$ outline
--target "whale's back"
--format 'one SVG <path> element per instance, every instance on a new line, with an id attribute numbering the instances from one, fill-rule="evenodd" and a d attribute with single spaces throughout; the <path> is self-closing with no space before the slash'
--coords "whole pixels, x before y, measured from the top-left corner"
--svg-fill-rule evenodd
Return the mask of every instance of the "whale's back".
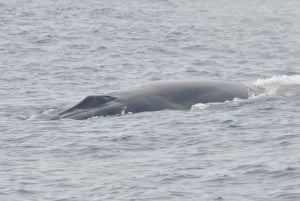
<path id="1" fill-rule="evenodd" d="M 192 105 L 199 103 L 218 102 L 222 102 L 236 98 L 244 99 L 248 98 L 248 91 L 246 86 L 241 84 L 237 84 L 229 82 L 209 81 L 170 81 L 168 82 L 160 82 L 153 84 L 145 86 L 139 87 L 134 88 L 130 90 L 121 91 L 112 93 L 112 95 L 118 98 L 119 100 L 137 111 L 148 110 L 175 109 L 190 109 Z"/>

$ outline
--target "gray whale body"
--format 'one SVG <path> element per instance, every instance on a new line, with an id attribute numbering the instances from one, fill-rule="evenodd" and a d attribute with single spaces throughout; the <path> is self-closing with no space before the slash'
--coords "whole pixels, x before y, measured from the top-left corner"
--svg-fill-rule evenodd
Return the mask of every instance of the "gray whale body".
<path id="1" fill-rule="evenodd" d="M 105 95 L 93 96 L 88 96 L 76 105 L 68 109 L 57 114 L 55 118 L 85 119 L 97 116 L 119 115 L 129 113 L 135 113 L 147 111 L 172 110 L 187 110 L 191 109 L 192 105 L 199 103 L 222 102 L 236 98 L 244 99 L 248 98 L 248 90 L 245 85 L 228 82 L 214 81 L 169 81 L 165 82 L 160 82 L 127 90 L 113 92 Z"/>

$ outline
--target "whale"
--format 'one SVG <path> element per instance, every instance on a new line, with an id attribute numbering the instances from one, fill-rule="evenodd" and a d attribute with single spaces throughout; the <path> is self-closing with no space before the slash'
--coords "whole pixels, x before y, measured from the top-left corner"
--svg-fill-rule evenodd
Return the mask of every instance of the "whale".
<path id="1" fill-rule="evenodd" d="M 53 119 L 62 119 L 66 118 L 70 119 L 81 120 L 99 116 L 103 117 L 116 115 L 116 116 L 130 113 L 134 113 L 150 111 L 171 110 L 190 110 L 192 106 L 198 103 L 225 102 L 235 98 L 246 99 L 248 98 L 248 89 L 244 84 L 232 82 L 220 81 L 205 81 L 192 80 L 188 81 L 165 81 L 155 82 L 151 84 L 134 87 L 130 89 L 121 90 L 101 95 L 93 95 L 85 97 L 82 101 L 70 108 L 58 112 Z"/>

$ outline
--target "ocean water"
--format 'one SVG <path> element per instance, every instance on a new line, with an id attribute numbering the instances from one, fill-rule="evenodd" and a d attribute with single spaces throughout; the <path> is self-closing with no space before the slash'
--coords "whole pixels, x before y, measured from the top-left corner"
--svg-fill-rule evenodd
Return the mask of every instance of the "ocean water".
<path id="1" fill-rule="evenodd" d="M 173 0 L 139 0 L 125 1 L 91 0 L 87 1 L 55 0 L 36 1 L 32 0 L 0 0 L 0 201 L 48 201 L 149 200 L 260 201 L 300 201 L 300 17 L 300 1 L 294 0 L 217 0 L 213 1 Z M 235 100 L 222 103 L 196 104 L 188 111 L 159 111 L 108 117 L 99 117 L 81 121 L 68 119 L 49 121 L 42 120 L 37 117 L 54 109 L 70 107 L 89 95 L 97 95 L 159 80 L 184 80 L 189 79 L 228 80 L 248 85 L 250 98 L 246 100 Z"/>

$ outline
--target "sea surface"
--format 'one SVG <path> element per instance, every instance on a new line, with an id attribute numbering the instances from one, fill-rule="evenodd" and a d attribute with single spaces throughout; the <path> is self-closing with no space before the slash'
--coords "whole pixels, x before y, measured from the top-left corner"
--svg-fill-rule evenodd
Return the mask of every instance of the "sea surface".
<path id="1" fill-rule="evenodd" d="M 0 0 L 0 201 L 98 201 L 102 200 L 143 201 L 293 201 L 300 201 L 300 0 L 136 0 L 42 0 Z M 106 117 L 97 117 L 84 120 L 45 120 L 38 118 L 42 114 L 46 114 L 58 108 L 68 108 L 89 95 L 97 95 L 163 80 L 190 80 L 222 80 L 246 84 L 249 88 L 249 99 L 228 101 L 224 103 L 196 104 L 188 111 L 161 111 Z"/>

